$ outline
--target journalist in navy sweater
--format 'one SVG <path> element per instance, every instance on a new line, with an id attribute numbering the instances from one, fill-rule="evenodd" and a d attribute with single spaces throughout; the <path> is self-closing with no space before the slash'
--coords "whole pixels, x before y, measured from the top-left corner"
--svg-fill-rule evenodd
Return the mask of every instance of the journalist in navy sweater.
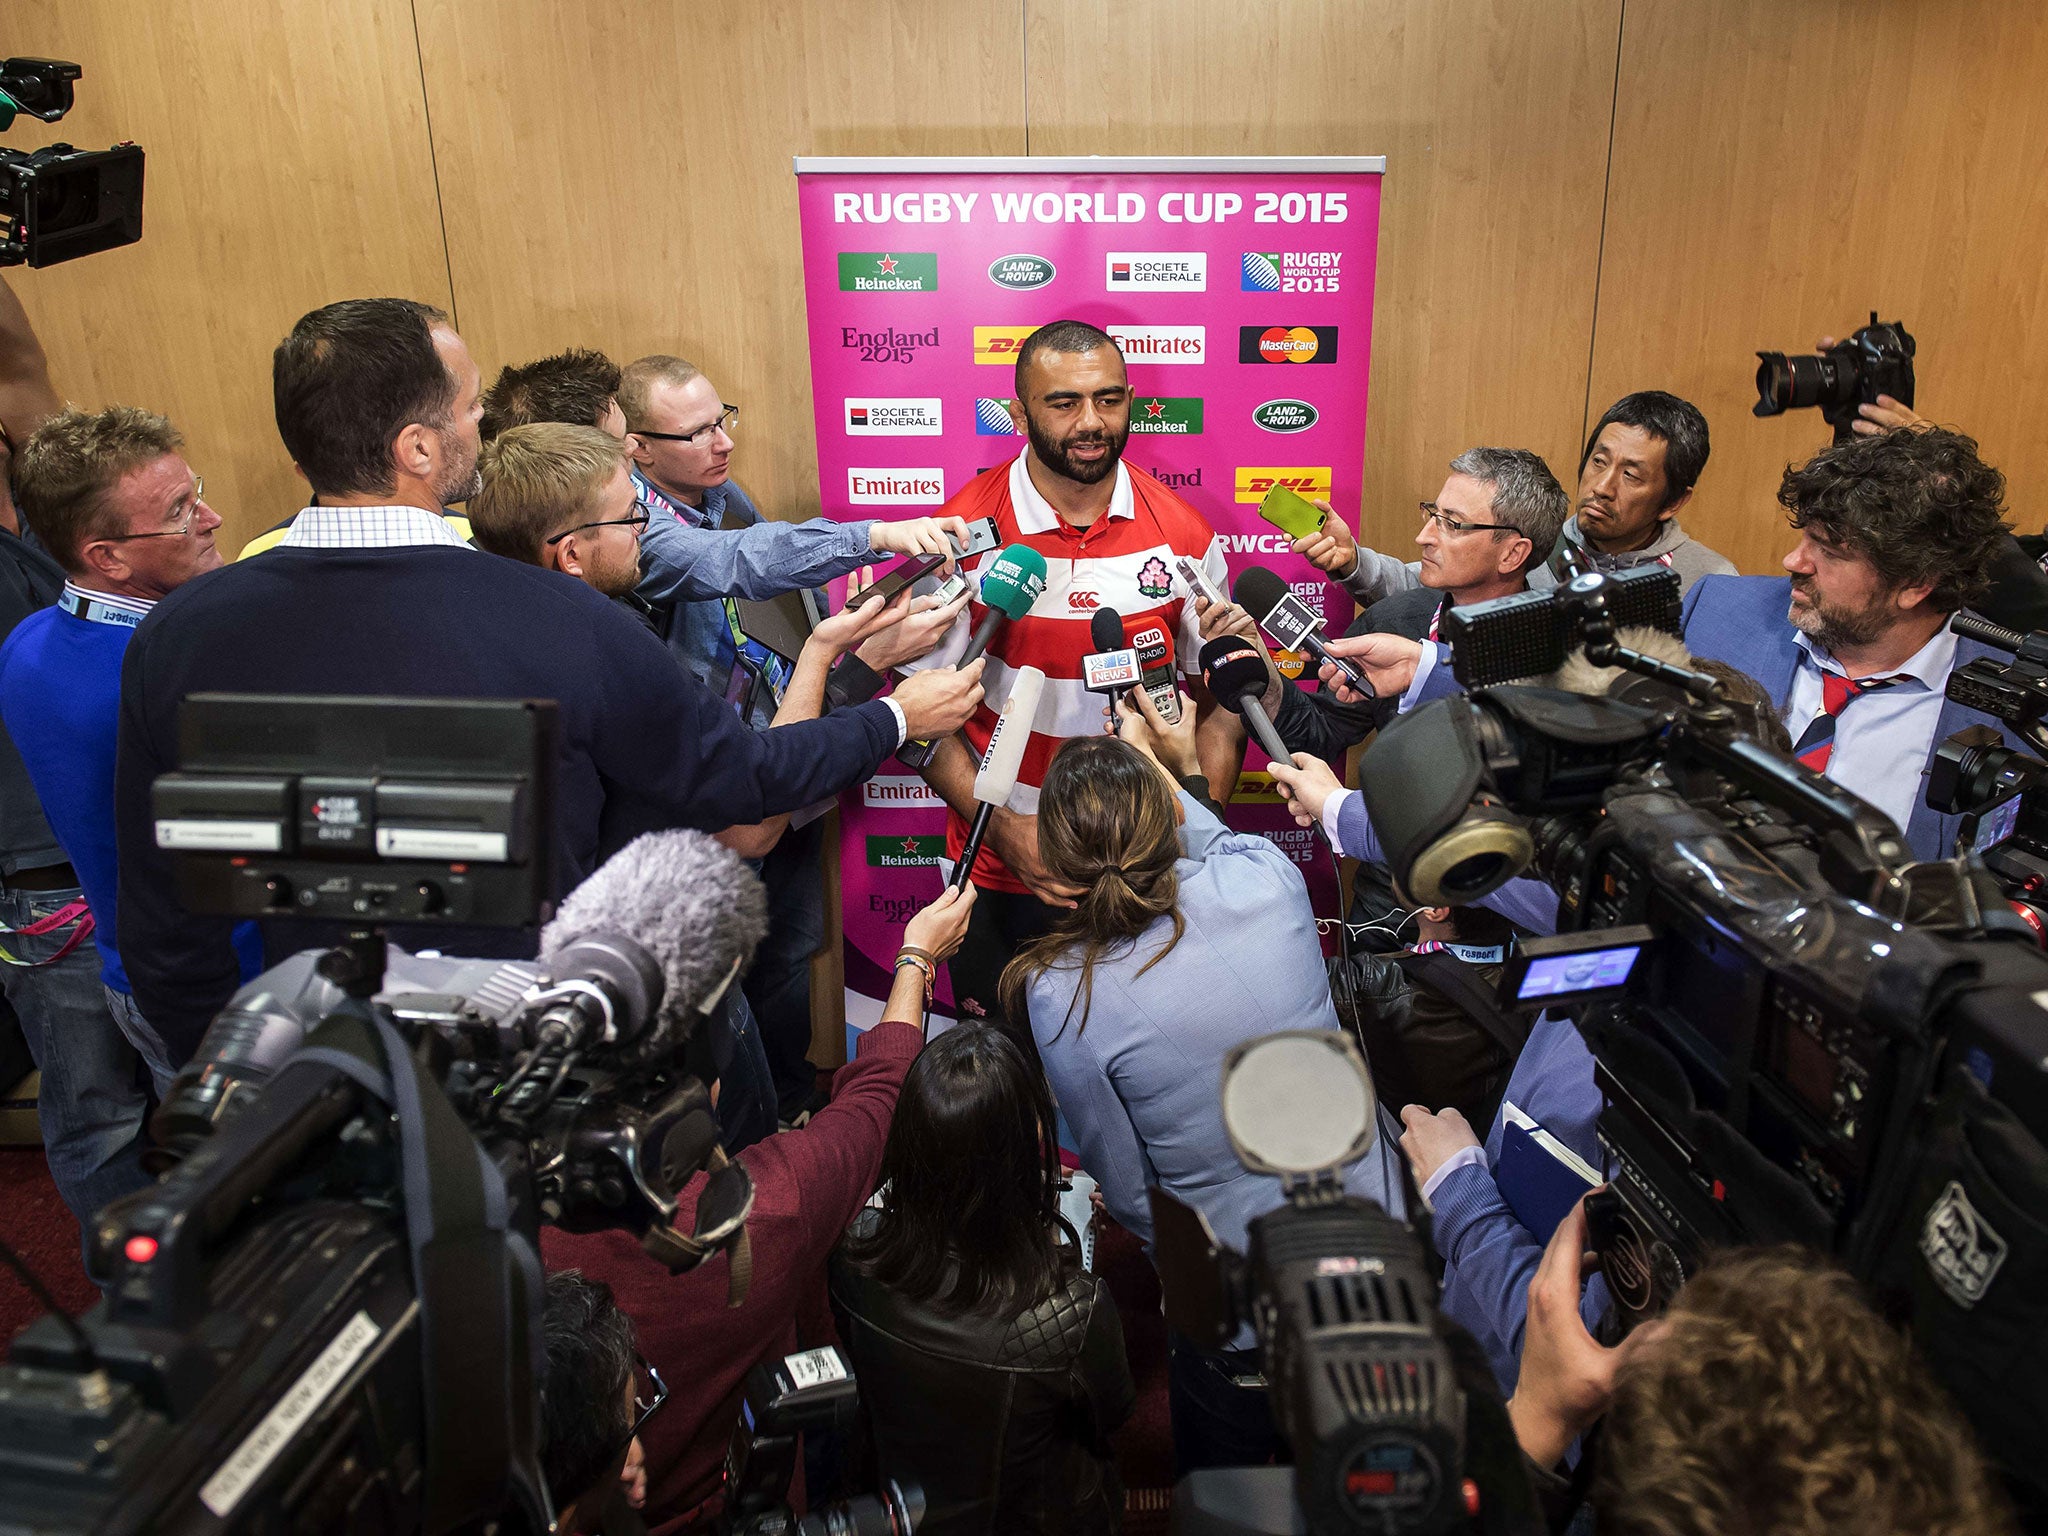
<path id="1" fill-rule="evenodd" d="M 178 902 L 172 859 L 154 845 L 149 785 L 176 765 L 178 702 L 199 691 L 555 699 L 562 743 L 557 792 L 557 874 L 564 892 L 637 832 L 666 825 L 712 830 L 753 822 L 824 799 L 870 776 L 901 742 L 897 714 L 879 700 L 770 732 L 750 732 L 722 701 L 677 668 L 659 641 L 609 600 L 574 578 L 452 545 L 350 548 L 284 546 L 193 580 L 163 600 L 135 632 L 124 663 L 117 781 L 121 953 L 136 1000 L 164 1037 L 174 1061 L 186 1060 L 236 983 L 226 921 L 186 915 Z M 392 930 L 399 942 L 454 944 L 453 934 Z M 310 941 L 273 933 L 273 953 Z"/>

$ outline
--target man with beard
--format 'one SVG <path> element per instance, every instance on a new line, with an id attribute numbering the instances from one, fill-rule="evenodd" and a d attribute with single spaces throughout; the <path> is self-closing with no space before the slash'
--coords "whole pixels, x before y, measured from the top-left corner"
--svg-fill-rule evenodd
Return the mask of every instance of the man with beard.
<path id="1" fill-rule="evenodd" d="M 413 301 L 374 298 L 332 304 L 302 318 L 273 355 L 274 402 L 280 437 L 320 502 L 302 511 L 276 549 L 180 586 L 139 624 L 125 658 L 116 783 L 121 949 L 136 1000 L 181 1064 L 235 985 L 225 921 L 187 916 L 179 903 L 173 857 L 156 846 L 150 800 L 153 779 L 176 765 L 180 701 L 198 691 L 555 700 L 559 721 L 555 822 L 557 897 L 635 833 L 663 824 L 714 830 L 806 806 L 867 778 L 907 736 L 945 735 L 965 722 L 981 694 L 977 670 L 908 679 L 887 698 L 766 732 L 750 732 L 721 700 L 679 670 L 647 628 L 587 584 L 474 549 L 450 530 L 440 509 L 477 494 L 481 384 L 476 364 L 443 313 Z M 531 954 L 532 932 L 392 929 L 395 940 L 477 955 Z M 295 946 L 324 938 L 303 930 L 277 938 Z"/>
<path id="2" fill-rule="evenodd" d="M 1694 656 L 1725 662 L 1759 682 L 1777 709 L 1801 761 L 1874 805 L 1902 828 L 1915 859 L 1950 855 L 1960 818 L 1936 814 L 1923 800 L 1926 769 L 1938 744 L 1964 726 L 1999 723 L 1944 696 L 1954 669 L 1995 651 L 1953 633 L 1949 617 L 1983 595 L 2008 528 L 2001 518 L 2004 477 L 1980 459 L 1974 439 L 1935 427 L 1853 438 L 1786 472 L 1778 495 L 1800 540 L 1783 562 L 1788 578 L 1709 576 L 1692 586 L 1684 605 L 1684 640 Z M 1332 642 L 1332 651 L 1358 662 L 1380 694 L 1401 693 L 1404 710 L 1456 689 L 1435 645 L 1376 635 Z M 1325 686 L 1342 681 L 1326 667 Z"/>
<path id="3" fill-rule="evenodd" d="M 1196 605 L 1172 573 L 1176 556 L 1196 561 L 1219 589 L 1228 584 L 1221 543 L 1205 518 L 1153 476 L 1123 462 L 1132 396 L 1122 354 L 1104 330 L 1067 319 L 1034 330 L 1017 353 L 1012 418 L 1029 447 L 1011 463 L 987 470 L 949 500 L 941 513 L 995 518 L 1003 546 L 1022 542 L 1046 557 L 1047 587 L 1026 616 L 999 628 L 988 647 L 987 696 L 960 739 L 945 740 L 924 777 L 949 805 L 948 852 L 959 856 L 975 806 L 974 773 L 1019 666 L 1034 666 L 1048 678 L 1012 797 L 996 811 L 973 879 L 980 892 L 965 942 L 949 964 L 957 1005 L 969 1017 L 999 1018 L 997 978 L 1018 944 L 1046 928 L 1054 913 L 1045 901 L 1071 905 L 1048 880 L 1038 858 L 1035 810 L 1043 774 L 1063 739 L 1104 729 L 1103 701 L 1083 688 L 1082 658 L 1093 650 L 1090 621 L 1100 608 L 1121 615 L 1128 635 L 1155 625 L 1173 637 L 1183 687 L 1194 701 L 1200 762 L 1217 798 L 1227 798 L 1241 764 L 1244 736 L 1238 717 L 1216 707 L 1199 680 Z M 986 609 L 977 601 L 926 664 L 948 665 Z"/>

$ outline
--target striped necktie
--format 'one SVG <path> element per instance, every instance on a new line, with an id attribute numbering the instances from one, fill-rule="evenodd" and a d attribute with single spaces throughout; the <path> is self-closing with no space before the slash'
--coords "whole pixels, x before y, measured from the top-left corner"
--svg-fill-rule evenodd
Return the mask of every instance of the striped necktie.
<path id="1" fill-rule="evenodd" d="M 1808 724 L 1794 748 L 1795 755 L 1801 763 L 1817 772 L 1825 772 L 1830 761 L 1838 717 L 1851 700 L 1864 694 L 1887 688 L 1903 680 L 1907 673 L 1853 680 L 1833 672 L 1823 671 L 1823 710 Z"/>

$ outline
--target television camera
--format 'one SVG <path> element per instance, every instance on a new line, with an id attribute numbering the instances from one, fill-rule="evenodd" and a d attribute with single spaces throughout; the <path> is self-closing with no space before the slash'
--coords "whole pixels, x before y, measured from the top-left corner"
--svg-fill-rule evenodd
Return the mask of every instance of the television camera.
<path id="1" fill-rule="evenodd" d="M 1528 869 L 1557 890 L 1559 930 L 1545 960 L 1581 953 L 1594 964 L 1514 968 L 1502 978 L 1507 1006 L 1569 1011 L 1595 1057 L 1609 1185 L 1587 1208 L 1622 1327 L 1658 1313 L 1714 1247 L 1791 1240 L 1834 1253 L 1907 1320 L 1995 1458 L 2038 1499 L 2048 1418 L 2048 1289 L 2039 1284 L 2048 1240 L 2038 1214 L 2048 1199 L 2048 963 L 1976 856 L 1915 865 L 1889 819 L 1818 774 L 1757 744 L 1714 677 L 1644 655 L 1617 635 L 1616 613 L 1644 606 L 1628 584 L 1666 583 L 1675 632 L 1677 578 L 1656 568 L 1617 577 L 1582 575 L 1538 601 L 1454 610 L 1447 623 L 1455 673 L 1471 692 L 1418 709 L 1390 725 L 1363 757 L 1359 781 L 1399 892 L 1417 904 L 1473 901 Z M 1511 679 L 1542 673 L 1572 641 L 1618 677 L 1605 697 L 1588 697 Z"/>
<path id="2" fill-rule="evenodd" d="M 293 957 L 242 987 L 175 1084 L 158 1122 L 177 1159 L 159 1183 L 106 1207 L 88 1236 L 105 1299 L 79 1320 L 48 1315 L 18 1335 L 0 1372 L 0 1532 L 441 1531 L 483 1525 L 543 1532 L 554 1516 L 537 1468 L 540 1224 L 629 1230 L 674 1270 L 741 1247 L 752 1186 L 718 1146 L 703 1018 L 744 964 L 765 924 L 764 896 L 734 857 L 698 833 L 653 833 L 624 849 L 555 908 L 552 798 L 557 746 L 553 703 L 193 695 L 180 712 L 180 767 L 153 786 L 158 845 L 180 850 L 183 898 L 201 914 L 339 919 L 352 931 L 333 950 Z M 454 961 L 386 946 L 387 921 L 426 937 L 484 933 L 538 961 Z M 675 1230 L 676 1195 L 700 1168 L 711 1169 L 690 1233 Z"/>
<path id="3" fill-rule="evenodd" d="M 145 151 L 128 141 L 104 151 L 82 151 L 62 142 L 31 152 L 0 148 L 0 267 L 25 264 L 39 268 L 135 242 L 141 238 Z M 17 56 L 0 62 L 0 132 L 10 127 L 21 112 L 48 123 L 63 119 L 74 103 L 74 85 L 84 71 L 75 63 Z"/>
<path id="4" fill-rule="evenodd" d="M 1200 1470 L 1185 1477 L 1175 1491 L 1173 1528 L 1178 1536 L 1258 1536 L 1265 1534 L 1536 1533 L 1546 1529 L 1504 1406 L 1477 1344 L 1437 1311 L 1424 1208 L 1410 1183 L 1409 1202 L 1422 1230 L 1343 1190 L 1342 1171 L 1368 1153 L 1380 1132 L 1378 1106 L 1363 1058 L 1349 1038 L 1332 1030 L 1290 1030 L 1244 1042 L 1226 1055 L 1221 1088 L 1222 1115 L 1233 1149 L 1247 1170 L 1280 1178 L 1287 1203 L 1251 1222 L 1246 1255 L 1222 1248 L 1202 1216 L 1155 1186 L 1149 1193 L 1168 1324 L 1200 1345 L 1224 1347 L 1250 1322 L 1261 1343 L 1276 1424 L 1294 1449 L 1295 1467 Z"/>

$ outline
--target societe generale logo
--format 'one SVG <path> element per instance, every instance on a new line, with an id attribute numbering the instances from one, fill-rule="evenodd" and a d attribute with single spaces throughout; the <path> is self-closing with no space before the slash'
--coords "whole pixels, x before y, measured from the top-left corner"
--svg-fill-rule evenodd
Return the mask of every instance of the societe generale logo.
<path id="1" fill-rule="evenodd" d="M 1013 365 L 1025 340 L 1038 326 L 974 326 L 973 331 L 974 363 L 978 364 Z"/>
<path id="2" fill-rule="evenodd" d="M 1100 606 L 1101 599 L 1098 593 L 1086 591 L 1070 590 L 1067 595 L 1068 608 L 1072 611 L 1092 611 Z"/>
<path id="3" fill-rule="evenodd" d="M 1332 472 L 1330 467 L 1293 467 L 1239 466 L 1235 472 L 1234 502 L 1240 504 L 1258 504 L 1276 486 L 1283 485 L 1309 500 L 1328 500 L 1331 494 Z"/>

